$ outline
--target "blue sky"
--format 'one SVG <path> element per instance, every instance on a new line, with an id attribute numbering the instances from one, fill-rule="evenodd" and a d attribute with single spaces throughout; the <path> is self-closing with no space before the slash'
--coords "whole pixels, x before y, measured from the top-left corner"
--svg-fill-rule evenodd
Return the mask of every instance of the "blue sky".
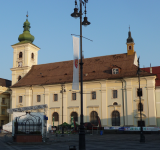
<path id="1" fill-rule="evenodd" d="M 141 67 L 149 67 L 150 62 L 152 66 L 160 66 L 159 55 L 160 57 L 160 8 L 159 10 L 160 0 L 136 0 L 132 1 L 126 0 L 88 0 L 87 7 L 87 14 L 88 20 L 92 23 L 87 27 L 83 27 L 83 36 L 93 40 L 93 42 L 83 39 L 83 49 L 85 58 L 107 55 L 127 53 L 126 40 L 128 36 L 129 25 L 130 25 L 131 31 L 135 44 L 135 50 L 140 58 L 140 63 Z M 3 78 L 11 80 L 11 72 L 10 70 L 13 66 L 13 48 L 10 46 L 18 42 L 18 37 L 23 31 L 23 24 L 26 19 L 26 14 L 28 10 L 29 15 L 28 19 L 31 25 L 30 33 L 35 36 L 34 44 L 41 48 L 38 55 L 38 64 L 57 62 L 61 61 L 72 60 L 73 58 L 72 39 L 71 34 L 79 34 L 80 30 L 79 19 L 75 19 L 70 16 L 74 8 L 74 0 L 23 0 L 0 0 L 0 17 L 1 21 L 0 30 L 0 78 Z"/>

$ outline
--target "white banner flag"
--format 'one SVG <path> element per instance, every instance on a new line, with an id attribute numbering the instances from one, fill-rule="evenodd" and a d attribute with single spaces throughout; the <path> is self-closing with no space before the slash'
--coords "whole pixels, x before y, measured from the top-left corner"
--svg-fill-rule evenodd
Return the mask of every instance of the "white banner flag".
<path id="1" fill-rule="evenodd" d="M 75 90 L 79 90 L 79 38 L 73 36 L 73 78 L 72 89 Z"/>

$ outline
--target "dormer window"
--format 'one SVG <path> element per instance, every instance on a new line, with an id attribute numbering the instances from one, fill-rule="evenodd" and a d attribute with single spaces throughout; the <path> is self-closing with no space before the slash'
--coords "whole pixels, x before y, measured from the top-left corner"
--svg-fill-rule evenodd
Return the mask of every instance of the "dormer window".
<path id="1" fill-rule="evenodd" d="M 113 68 L 112 70 L 112 74 L 118 74 L 119 73 L 119 69 L 117 68 Z"/>
<path id="2" fill-rule="evenodd" d="M 129 50 L 133 49 L 132 48 L 132 46 L 129 46 Z"/>

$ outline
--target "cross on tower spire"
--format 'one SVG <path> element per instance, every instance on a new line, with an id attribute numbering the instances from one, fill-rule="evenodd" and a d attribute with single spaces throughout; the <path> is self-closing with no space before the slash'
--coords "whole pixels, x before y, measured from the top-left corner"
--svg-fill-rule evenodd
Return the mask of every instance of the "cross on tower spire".
<path id="1" fill-rule="evenodd" d="M 27 12 L 27 15 L 26 16 L 28 20 L 28 10 Z"/>

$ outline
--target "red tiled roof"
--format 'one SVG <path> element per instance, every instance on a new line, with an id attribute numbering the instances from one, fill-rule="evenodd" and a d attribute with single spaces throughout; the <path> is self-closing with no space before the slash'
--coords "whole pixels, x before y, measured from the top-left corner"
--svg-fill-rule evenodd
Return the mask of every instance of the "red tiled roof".
<path id="1" fill-rule="evenodd" d="M 133 64 L 135 55 L 127 55 L 125 52 L 124 54 L 120 54 L 112 55 L 97 57 L 83 59 L 84 64 L 83 67 L 83 81 L 88 81 L 104 79 L 120 79 L 126 77 L 137 77 L 137 68 L 138 67 Z M 12 88 L 17 87 L 35 85 L 48 85 L 57 84 L 68 83 L 72 83 L 73 77 L 73 60 L 69 61 L 59 62 L 32 66 L 31 70 L 17 83 L 12 86 Z M 119 74 L 112 74 L 112 66 L 116 66 L 115 65 L 122 69 L 121 70 Z M 147 72 L 143 71 L 142 70 L 141 75 L 142 76 L 149 76 L 154 75 Z"/>
<path id="2" fill-rule="evenodd" d="M 155 66 L 157 67 L 151 67 L 152 69 L 152 73 L 157 75 L 156 82 L 155 86 L 160 86 L 160 66 Z M 150 67 L 146 67 L 148 68 L 140 68 L 143 70 L 150 73 Z"/>
<path id="3" fill-rule="evenodd" d="M 0 86 L 7 87 L 11 86 L 11 81 L 6 79 L 0 78 Z"/>

